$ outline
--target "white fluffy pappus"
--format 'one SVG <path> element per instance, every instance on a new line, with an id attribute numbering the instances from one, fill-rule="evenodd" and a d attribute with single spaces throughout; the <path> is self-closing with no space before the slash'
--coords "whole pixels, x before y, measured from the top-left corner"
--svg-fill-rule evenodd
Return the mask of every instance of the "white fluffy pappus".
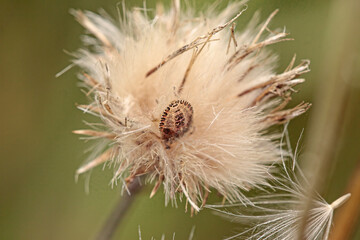
<path id="1" fill-rule="evenodd" d="M 276 182 L 273 187 L 274 192 L 263 192 L 255 197 L 249 199 L 252 201 L 253 205 L 246 208 L 241 204 L 219 205 L 209 205 L 208 208 L 214 209 L 233 221 L 249 226 L 246 230 L 228 238 L 225 240 L 236 239 L 245 239 L 249 240 L 258 239 L 264 240 L 268 239 L 281 240 L 290 240 L 297 239 L 300 235 L 302 218 L 304 217 L 304 201 L 308 193 L 302 182 L 301 184 L 293 172 L 289 179 L 288 175 L 283 175 L 283 179 Z M 334 211 L 348 200 L 351 195 L 350 193 L 346 194 L 329 204 L 317 193 L 314 193 L 314 197 L 312 200 L 312 206 L 309 211 L 308 217 L 305 228 L 304 239 L 309 240 L 327 240 L 330 232 Z M 224 208 L 228 210 L 220 210 Z"/>
<path id="2" fill-rule="evenodd" d="M 307 60 L 294 67 L 295 56 L 283 73 L 277 74 L 273 70 L 277 58 L 264 49 L 267 45 L 289 40 L 286 33 L 270 31 L 268 25 L 277 10 L 261 26 L 255 17 L 243 31 L 238 33 L 234 31 L 236 21 L 247 7 L 240 3 L 231 4 L 219 13 L 211 7 L 198 19 L 191 10 L 181 11 L 179 1 L 174 1 L 172 9 L 166 12 L 159 4 L 151 20 L 146 10 L 124 11 L 124 18 L 116 22 L 104 14 L 98 15 L 91 12 L 74 11 L 75 18 L 91 33 L 83 38 L 86 47 L 76 53 L 74 63 L 82 69 L 83 73 L 79 75 L 93 100 L 90 104 L 78 106 L 84 111 L 100 116 L 105 126 L 104 131 L 90 130 L 78 130 L 73 132 L 93 137 L 109 139 L 108 149 L 78 169 L 77 174 L 83 173 L 102 163 L 109 162 L 115 167 L 114 181 L 121 179 L 129 184 L 136 176 L 147 175 L 149 182 L 156 181 L 151 197 L 163 185 L 167 202 L 176 199 L 177 193 L 184 194 L 192 209 L 199 210 L 201 202 L 205 203 L 209 192 L 214 189 L 230 201 L 247 201 L 242 191 L 267 185 L 273 169 L 273 164 L 280 161 L 278 134 L 266 134 L 267 129 L 273 125 L 285 122 L 305 112 L 311 105 L 303 102 L 291 109 L 284 109 L 289 100 L 294 86 L 305 81 L 298 76 L 309 71 Z"/>

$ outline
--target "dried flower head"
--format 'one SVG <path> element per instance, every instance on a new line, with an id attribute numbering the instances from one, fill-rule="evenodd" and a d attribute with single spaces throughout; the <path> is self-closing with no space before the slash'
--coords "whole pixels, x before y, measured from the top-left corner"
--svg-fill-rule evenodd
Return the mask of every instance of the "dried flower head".
<path id="1" fill-rule="evenodd" d="M 150 182 L 156 181 L 151 197 L 163 183 L 166 201 L 176 199 L 177 192 L 184 194 L 194 210 L 199 210 L 199 202 L 205 202 L 211 189 L 215 189 L 229 201 L 246 200 L 241 191 L 266 185 L 274 163 L 279 161 L 280 153 L 276 134 L 266 134 L 266 130 L 273 125 L 285 122 L 305 112 L 311 104 L 303 103 L 291 109 L 284 109 L 291 98 L 292 87 L 305 81 L 297 77 L 309 70 L 307 60 L 294 67 L 295 56 L 286 70 L 279 74 L 274 73 L 275 57 L 263 48 L 269 45 L 288 40 L 287 33 L 270 31 L 268 26 L 276 11 L 261 25 L 257 26 L 256 16 L 250 23 L 248 27 L 240 33 L 234 32 L 235 22 L 247 7 L 240 3 L 232 4 L 218 14 L 210 7 L 203 18 L 196 18 L 191 10 L 180 11 L 179 1 L 174 1 L 172 9 L 166 13 L 159 4 L 154 18 L 150 20 L 146 10 L 123 11 L 124 18 L 117 24 L 103 13 L 101 17 L 91 12 L 74 11 L 75 18 L 90 32 L 83 39 L 87 48 L 79 50 L 74 63 L 82 68 L 84 73 L 79 75 L 94 100 L 89 104 L 78 106 L 84 111 L 100 116 L 105 126 L 105 131 L 79 130 L 74 132 L 95 137 L 109 139 L 108 149 L 78 169 L 77 173 L 81 174 L 104 162 L 111 162 L 116 168 L 113 181 L 122 179 L 129 183 L 137 176 L 146 174 Z"/>

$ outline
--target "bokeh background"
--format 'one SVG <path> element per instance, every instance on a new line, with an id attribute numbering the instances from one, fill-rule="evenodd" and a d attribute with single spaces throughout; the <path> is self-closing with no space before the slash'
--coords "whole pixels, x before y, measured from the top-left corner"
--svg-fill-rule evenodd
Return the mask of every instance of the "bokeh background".
<path id="1" fill-rule="evenodd" d="M 84 128 L 83 120 L 95 120 L 76 109 L 75 103 L 86 103 L 86 99 L 77 86 L 76 74 L 78 69 L 72 69 L 56 79 L 54 75 L 70 64 L 71 57 L 63 51 L 73 52 L 81 46 L 80 37 L 84 30 L 69 13 L 69 9 L 85 9 L 95 11 L 105 9 L 110 15 L 117 17 L 117 0 L 0 0 L 0 97 L 1 103 L 0 138 L 0 239 L 91 239 L 99 230 L 119 196 L 119 187 L 112 188 L 109 184 L 112 174 L 111 170 L 99 168 L 93 171 L 89 183 L 90 194 L 85 193 L 86 178 L 80 177 L 79 182 L 74 182 L 75 171 L 84 160 L 84 153 L 90 146 L 71 133 L 72 130 Z M 313 102 L 316 107 L 318 92 L 325 91 L 326 79 L 322 78 L 324 57 L 334 43 L 334 39 L 326 33 L 331 17 L 333 1 L 295 0 L 251 0 L 248 9 L 238 20 L 238 31 L 249 20 L 255 11 L 260 10 L 263 21 L 276 8 L 281 9 L 270 25 L 273 29 L 284 25 L 295 41 L 286 42 L 270 47 L 281 57 L 277 68 L 280 72 L 286 67 L 295 52 L 299 59 L 310 59 L 312 72 L 306 74 L 306 83 L 302 84 L 301 89 L 294 97 L 293 104 L 297 104 L 302 100 Z M 196 226 L 194 239 L 220 239 L 225 236 L 230 236 L 240 230 L 238 225 L 220 218 L 209 211 L 204 211 L 192 218 L 185 214 L 183 203 L 177 208 L 169 206 L 164 207 L 164 198 L 161 191 L 152 199 L 147 199 L 152 188 L 148 187 L 141 193 L 116 233 L 115 239 L 138 239 L 138 229 L 140 225 L 142 239 L 161 238 L 162 233 L 170 240 L 175 232 L 176 239 L 187 239 L 193 226 Z M 354 171 L 360 163 L 360 119 L 359 48 L 354 48 L 355 60 L 353 79 L 342 114 L 344 119 L 340 127 L 336 149 L 322 192 L 326 200 L 331 201 L 344 194 Z M 292 142 L 296 143 L 302 129 L 305 128 L 305 139 L 311 139 L 311 132 L 307 131 L 315 106 L 306 114 L 292 121 L 289 127 Z M 192 3 L 198 11 L 211 3 L 204 0 Z M 126 1 L 127 8 L 143 5 L 141 1 Z M 359 22 L 354 22 L 352 26 L 354 37 L 359 35 Z M 351 239 L 360 239 L 360 229 L 359 224 Z M 155 5 L 155 1 L 147 0 L 147 6 L 152 9 Z M 302 142 L 302 152 L 307 150 L 306 142 Z M 219 6 L 225 6 L 228 1 L 223 1 Z M 213 201 L 220 201 L 215 196 Z"/>

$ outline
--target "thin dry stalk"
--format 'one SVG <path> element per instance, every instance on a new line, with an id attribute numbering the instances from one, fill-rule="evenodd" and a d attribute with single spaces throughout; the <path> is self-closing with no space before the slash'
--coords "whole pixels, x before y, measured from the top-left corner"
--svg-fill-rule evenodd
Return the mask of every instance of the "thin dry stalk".
<path id="1" fill-rule="evenodd" d="M 231 24 L 245 11 L 246 11 L 247 7 L 245 4 L 244 10 L 243 8 L 236 16 L 226 23 L 217 27 L 216 27 L 209 32 L 205 35 L 198 37 L 190 43 L 185 45 L 172 53 L 166 57 L 163 61 L 153 68 L 149 70 L 146 74 L 146 77 L 148 77 L 155 72 L 161 67 L 174 58 L 189 50 L 190 50 L 196 47 L 204 44 L 208 42 L 210 38 Z M 202 41 L 200 40 L 205 40 L 206 41 Z"/>
<path id="2" fill-rule="evenodd" d="M 226 53 L 228 54 L 230 47 L 232 41 L 234 43 L 235 51 L 237 46 L 238 46 L 235 35 L 235 26 L 236 26 L 235 22 L 234 22 L 231 27 L 230 30 L 230 36 L 228 44 L 227 51 Z"/>
<path id="3" fill-rule="evenodd" d="M 110 148 L 95 159 L 91 161 L 87 164 L 86 164 L 78 169 L 76 172 L 77 175 L 79 175 L 86 172 L 91 169 L 101 164 L 106 162 L 106 161 L 110 160 L 112 151 L 113 151 L 113 148 Z"/>
<path id="4" fill-rule="evenodd" d="M 83 129 L 85 130 L 74 130 L 73 133 L 75 134 L 91 136 L 91 137 L 106 138 L 112 140 L 116 137 L 116 135 L 112 133 L 104 132 L 97 131 L 88 129 Z"/>
<path id="5" fill-rule="evenodd" d="M 330 239 L 335 240 L 339 239 L 344 240 L 350 239 L 352 235 L 356 229 L 356 224 L 359 222 L 360 212 L 360 165 L 359 163 L 356 169 L 348 184 L 347 191 L 352 193 L 352 197 L 351 197 L 346 205 L 335 215 L 334 224 L 334 230 L 331 232 Z"/>
<path id="6" fill-rule="evenodd" d="M 318 77 L 321 85 L 314 101 L 316 106 L 313 112 L 312 119 L 309 130 L 310 134 L 307 140 L 308 151 L 305 168 L 305 172 L 309 173 L 309 179 L 312 184 L 304 207 L 306 211 L 302 219 L 299 239 L 304 239 L 304 234 L 309 215 L 309 211 L 312 207 L 311 200 L 313 196 L 311 193 L 315 189 L 321 193 L 324 184 L 328 179 L 329 168 L 332 166 L 339 141 L 340 134 L 344 121 L 344 110 L 348 99 L 352 81 L 356 79 L 353 75 L 355 69 L 350 66 L 354 63 L 348 60 L 352 56 L 360 41 L 359 35 L 354 34 L 353 23 L 360 21 L 358 12 L 360 11 L 360 3 L 356 0 L 350 0 L 342 1 L 338 0 L 333 2 L 332 10 L 329 15 L 331 18 L 328 24 L 328 31 L 327 38 L 331 43 L 324 55 L 323 68 L 322 75 Z"/>
<path id="7" fill-rule="evenodd" d="M 140 183 L 140 179 L 138 178 L 137 178 L 127 186 L 127 193 L 126 193 L 121 197 L 119 202 L 118 202 L 108 218 L 104 224 L 103 227 L 96 238 L 96 240 L 110 240 L 114 234 L 118 226 L 124 218 L 128 209 L 129 209 L 133 202 L 137 193 L 140 192 L 140 191 L 142 187 Z"/>

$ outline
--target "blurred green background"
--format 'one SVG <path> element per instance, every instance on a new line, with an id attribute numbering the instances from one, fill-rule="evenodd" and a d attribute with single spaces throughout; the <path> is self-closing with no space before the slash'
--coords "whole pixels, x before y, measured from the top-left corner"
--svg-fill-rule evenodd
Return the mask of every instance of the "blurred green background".
<path id="1" fill-rule="evenodd" d="M 0 239 L 90 239 L 97 233 L 119 196 L 119 187 L 112 189 L 109 183 L 112 171 L 107 169 L 103 171 L 99 168 L 92 172 L 90 183 L 90 194 L 85 193 L 85 178 L 81 176 L 77 184 L 74 179 L 75 171 L 84 160 L 84 151 L 91 146 L 80 140 L 70 131 L 85 127 L 83 120 L 93 120 L 75 108 L 75 103 L 86 103 L 86 99 L 77 86 L 76 69 L 72 69 L 56 80 L 55 75 L 70 63 L 71 58 L 63 50 L 73 52 L 81 46 L 80 37 L 84 30 L 68 12 L 72 8 L 96 11 L 103 7 L 111 16 L 117 17 L 116 5 L 119 0 L 54 0 L 50 1 L 38 0 L 0 0 L 0 96 L 1 100 L 0 141 L 1 166 L 0 171 Z M 326 38 L 324 33 L 328 23 L 331 1 L 297 0 L 253 0 L 248 4 L 249 8 L 238 21 L 238 29 L 248 21 L 256 10 L 261 10 L 261 16 L 264 21 L 275 8 L 281 9 L 270 25 L 273 28 L 286 26 L 287 31 L 297 40 L 274 45 L 272 49 L 280 55 L 278 70 L 283 71 L 295 52 L 299 59 L 310 59 L 312 71 L 304 76 L 308 80 L 300 87 L 301 91 L 294 95 L 293 105 L 303 100 L 315 103 L 316 93 L 323 90 L 324 79 L 319 79 L 324 53 L 329 50 L 330 39 Z M 166 239 L 172 239 L 172 234 L 176 232 L 176 239 L 187 239 L 193 226 L 196 226 L 194 239 L 220 239 L 224 236 L 230 236 L 239 230 L 237 224 L 226 221 L 206 210 L 191 218 L 185 213 L 183 204 L 176 208 L 170 206 L 164 207 L 164 197 L 161 191 L 152 199 L 147 199 L 152 188 L 148 187 L 140 195 L 116 234 L 116 239 L 138 239 L 138 226 L 140 226 L 143 240 L 153 237 L 159 240 L 164 232 Z M 349 94 L 349 99 L 344 110 L 345 123 L 339 136 L 339 144 L 324 193 L 327 200 L 331 202 L 344 193 L 350 177 L 360 158 L 360 83 L 356 80 Z M 311 133 L 305 130 L 312 115 L 311 111 L 291 122 L 289 129 L 294 144 L 304 127 L 306 139 Z M 204 0 L 193 3 L 198 10 L 210 3 Z M 127 7 L 142 6 L 141 1 L 126 1 Z M 155 6 L 155 1 L 147 1 L 147 5 L 150 9 Z M 354 34 L 359 34 L 358 23 L 354 23 Z M 360 228 L 353 238 L 360 239 Z M 302 144 L 302 150 L 306 151 L 306 144 Z"/>

